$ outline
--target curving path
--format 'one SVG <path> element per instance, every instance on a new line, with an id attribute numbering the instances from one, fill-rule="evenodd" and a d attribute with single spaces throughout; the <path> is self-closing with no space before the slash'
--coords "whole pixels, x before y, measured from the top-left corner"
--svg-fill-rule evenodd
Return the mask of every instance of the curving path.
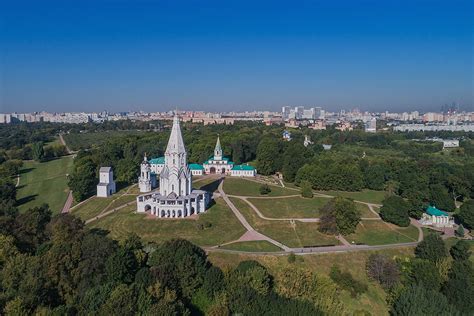
<path id="1" fill-rule="evenodd" d="M 203 247 L 207 251 L 216 251 L 232 253 L 242 253 L 258 255 L 281 254 L 293 253 L 302 255 L 307 254 L 321 254 L 330 253 L 390 249 L 408 247 L 413 247 L 423 240 L 423 232 L 418 221 L 411 219 L 411 223 L 418 229 L 419 233 L 418 240 L 414 242 L 370 246 L 368 245 L 355 245 L 351 244 L 341 235 L 335 236 L 343 245 L 333 246 L 310 247 L 298 248 L 291 248 L 256 231 L 253 228 L 228 197 L 233 197 L 241 199 L 247 203 L 260 218 L 271 221 L 288 221 L 313 222 L 319 222 L 320 218 L 269 218 L 262 214 L 248 199 L 251 198 L 285 198 L 298 196 L 300 195 L 293 195 L 274 197 L 253 197 L 247 196 L 227 195 L 223 190 L 223 184 L 224 178 L 222 178 L 218 188 L 219 194 L 231 209 L 238 219 L 247 230 L 247 232 L 237 240 L 228 242 L 224 244 L 212 247 Z M 223 249 L 219 247 L 225 245 L 243 241 L 252 241 L 254 240 L 265 240 L 281 248 L 284 251 L 276 252 L 252 252 Z M 372 207 L 381 205 L 360 201 L 354 201 L 354 202 L 367 205 L 370 211 L 378 217 L 372 218 L 361 218 L 364 220 L 381 220 L 380 216 Z M 316 196 L 335 198 L 333 196 L 322 194 L 315 192 Z M 250 180 L 253 181 L 260 182 L 255 180 Z M 286 188 L 296 190 L 292 188 Z"/>

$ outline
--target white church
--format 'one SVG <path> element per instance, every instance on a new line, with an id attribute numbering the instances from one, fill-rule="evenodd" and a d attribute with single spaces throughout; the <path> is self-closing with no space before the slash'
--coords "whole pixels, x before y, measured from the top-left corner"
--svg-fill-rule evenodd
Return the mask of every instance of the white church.
<path id="1" fill-rule="evenodd" d="M 192 190 L 192 173 L 187 163 L 187 154 L 182 136 L 178 117 L 175 116 L 173 122 L 171 133 L 162 163 L 153 165 L 148 162 L 146 155 L 141 165 L 141 173 L 139 179 L 139 191 L 147 193 L 137 196 L 137 211 L 141 213 L 147 212 L 160 218 L 183 218 L 195 214 L 205 212 L 210 200 L 209 193 L 204 190 Z M 152 191 L 152 188 L 156 186 L 156 179 L 158 173 L 159 175 L 159 190 Z"/>

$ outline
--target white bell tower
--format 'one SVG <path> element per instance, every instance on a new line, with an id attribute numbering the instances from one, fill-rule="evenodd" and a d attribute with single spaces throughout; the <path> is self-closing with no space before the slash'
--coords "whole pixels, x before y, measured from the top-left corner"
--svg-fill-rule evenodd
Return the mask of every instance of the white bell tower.
<path id="1" fill-rule="evenodd" d="M 139 188 L 140 192 L 144 193 L 146 192 L 150 192 L 152 188 L 151 172 L 151 168 L 150 164 L 147 159 L 146 153 L 145 153 L 143 162 L 141 163 L 141 167 L 139 181 Z"/>

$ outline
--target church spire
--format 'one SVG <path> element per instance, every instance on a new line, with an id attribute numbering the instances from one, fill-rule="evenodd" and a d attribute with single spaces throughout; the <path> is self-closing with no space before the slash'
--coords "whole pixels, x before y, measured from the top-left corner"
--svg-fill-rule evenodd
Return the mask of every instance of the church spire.
<path id="1" fill-rule="evenodd" d="M 171 132 L 169 140 L 165 153 L 171 154 L 169 153 L 181 154 L 186 152 L 185 149 L 184 143 L 181 132 L 179 121 L 179 119 L 177 115 L 175 115 L 173 121 L 172 129 Z"/>
<path id="2" fill-rule="evenodd" d="M 220 139 L 219 134 L 218 136 L 214 152 L 214 160 L 221 160 L 222 158 L 222 150 L 220 142 Z"/>

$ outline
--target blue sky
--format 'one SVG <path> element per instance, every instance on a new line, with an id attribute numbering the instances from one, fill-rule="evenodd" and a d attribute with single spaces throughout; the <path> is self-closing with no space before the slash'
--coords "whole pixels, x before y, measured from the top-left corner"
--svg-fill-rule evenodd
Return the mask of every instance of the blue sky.
<path id="1" fill-rule="evenodd" d="M 278 109 L 284 105 L 322 106 L 330 110 L 357 107 L 368 110 L 439 110 L 443 104 L 456 102 L 468 110 L 473 108 L 473 1 L 376 0 L 372 1 L 221 1 L 113 1 L 18 1 L 3 1 L 0 5 L 0 112 L 22 111 L 88 111 L 101 110 L 118 111 L 135 110 L 158 111 L 179 107 L 183 109 L 226 110 Z"/>

